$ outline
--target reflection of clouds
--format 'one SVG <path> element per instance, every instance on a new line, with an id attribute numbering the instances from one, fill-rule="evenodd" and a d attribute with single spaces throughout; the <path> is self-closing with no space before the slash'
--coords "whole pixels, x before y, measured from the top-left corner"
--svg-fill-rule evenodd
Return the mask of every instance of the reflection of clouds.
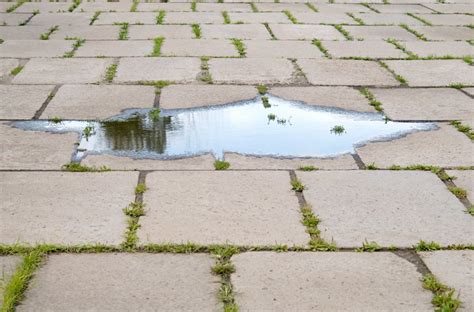
<path id="1" fill-rule="evenodd" d="M 271 108 L 264 108 L 260 99 L 237 104 L 205 108 L 181 110 L 163 110 L 159 120 L 153 121 L 148 116 L 147 111 L 141 111 L 139 117 L 132 110 L 101 123 L 92 122 L 97 132 L 87 140 L 83 139 L 79 147 L 95 153 L 108 153 L 131 156 L 139 158 L 156 158 L 186 156 L 211 152 L 220 157 L 225 151 L 256 155 L 268 155 L 302 157 L 320 157 L 337 155 L 354 151 L 354 145 L 373 140 L 389 139 L 395 136 L 404 135 L 412 131 L 433 129 L 434 123 L 408 123 L 386 122 L 381 114 L 352 112 L 306 105 L 269 96 Z M 15 126 L 25 129 L 61 132 L 73 131 L 80 133 L 89 122 L 75 121 L 65 121 L 60 124 L 53 124 L 43 121 L 15 122 Z M 346 133 L 336 136 L 329 131 L 336 125 L 344 126 Z M 286 123 L 279 125 L 277 121 L 267 122 L 269 113 L 276 115 L 276 119 L 285 119 Z"/>

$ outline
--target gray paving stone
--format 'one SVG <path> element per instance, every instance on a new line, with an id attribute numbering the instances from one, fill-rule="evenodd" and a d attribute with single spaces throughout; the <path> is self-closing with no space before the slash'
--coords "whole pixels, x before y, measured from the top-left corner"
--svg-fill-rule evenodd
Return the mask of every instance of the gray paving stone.
<path id="1" fill-rule="evenodd" d="M 405 58 L 408 56 L 400 50 L 395 48 L 392 44 L 382 41 L 323 41 L 322 44 L 329 52 L 332 56 L 337 58 L 352 57 L 386 58 Z"/>
<path id="2" fill-rule="evenodd" d="M 411 25 L 424 25 L 422 22 L 412 17 L 405 14 L 397 13 L 383 14 L 385 13 L 355 13 L 354 16 L 363 20 L 366 25 L 398 25 L 402 24 Z"/>
<path id="3" fill-rule="evenodd" d="M 416 14 L 416 16 L 426 20 L 433 25 L 441 25 L 458 26 L 471 25 L 474 21 L 473 16 L 460 14 Z"/>
<path id="4" fill-rule="evenodd" d="M 128 33 L 129 39 L 153 39 L 159 37 L 163 37 L 167 39 L 171 38 L 174 39 L 190 39 L 194 37 L 191 27 L 188 25 L 130 25 Z"/>
<path id="5" fill-rule="evenodd" d="M 202 39 L 198 40 L 194 39 L 169 39 L 164 41 L 161 51 L 162 55 L 167 56 L 195 56 L 228 57 L 234 56 L 235 57 L 239 56 L 239 55 L 234 45 L 229 40 L 216 40 Z"/>
<path id="6" fill-rule="evenodd" d="M 240 13 L 230 12 L 229 17 L 232 23 L 240 23 L 242 22 L 246 24 L 276 23 L 289 24 L 292 23 L 284 13 L 278 12 L 274 12 L 252 13 Z"/>
<path id="7" fill-rule="evenodd" d="M 341 4 L 342 0 L 337 3 L 332 4 L 325 1 L 309 1 L 315 5 L 319 12 L 324 13 L 352 13 L 361 12 L 363 13 L 368 12 L 373 12 L 365 6 L 358 4 L 360 3 L 352 4 L 346 0 Z M 368 1 L 371 2 L 373 1 Z"/>
<path id="8" fill-rule="evenodd" d="M 305 197 L 321 220 L 318 227 L 321 231 L 321 236 L 327 241 L 333 240 L 340 247 L 353 247 L 362 246 L 363 242 L 375 241 L 381 246 L 409 247 L 416 244 L 421 240 L 428 241 L 435 241 L 444 246 L 452 244 L 472 244 L 474 230 L 474 219 L 465 213 L 465 208 L 448 190 L 442 181 L 434 173 L 422 171 L 338 171 L 298 172 L 297 175 L 306 186 L 304 193 Z"/>
<path id="9" fill-rule="evenodd" d="M 145 216 L 140 219 L 141 227 L 138 232 L 141 243 L 154 242 L 167 242 L 180 243 L 189 241 L 202 244 L 229 243 L 241 245 L 268 245 L 272 244 L 305 245 L 309 239 L 302 224 L 297 200 L 291 189 L 288 172 L 283 171 L 255 172 L 233 171 L 195 172 L 169 172 L 164 171 L 150 173 L 147 177 L 147 185 L 149 189 L 143 196 L 149 210 Z"/>
<path id="10" fill-rule="evenodd" d="M 32 282 L 33 286 L 27 291 L 25 300 L 17 307 L 18 311 L 42 310 L 47 311 L 66 311 L 78 306 L 82 310 L 118 311 L 147 310 L 184 311 L 219 311 L 222 307 L 218 300 L 219 278 L 211 274 L 210 269 L 215 262 L 208 255 L 196 254 L 192 255 L 172 254 L 151 254 L 139 253 L 137 254 L 85 254 L 75 255 L 69 254 L 53 255 L 49 257 L 47 263 L 37 271 Z"/>
<path id="11" fill-rule="evenodd" d="M 196 24 L 194 23 L 201 24 L 223 24 L 224 20 L 220 12 L 170 12 L 166 14 L 165 21 L 166 24 Z"/>
<path id="12" fill-rule="evenodd" d="M 437 42 L 428 42 L 422 41 L 416 42 L 412 42 L 406 42 L 402 44 L 406 47 L 406 49 L 416 54 L 420 57 L 429 57 L 433 56 L 438 57 L 448 56 L 461 57 L 467 56 L 474 55 L 474 49 L 469 43 L 465 42 L 457 41 Z"/>
<path id="13" fill-rule="evenodd" d="M 474 166 L 474 160 L 470 156 L 474 151 L 473 144 L 465 135 L 449 125 L 439 124 L 440 129 L 435 131 L 421 132 L 413 133 L 394 141 L 371 143 L 362 147 L 355 148 L 358 154 L 366 164 L 374 163 L 381 168 L 387 168 L 393 165 L 407 166 L 421 164 L 433 165 L 443 167 L 470 166 Z"/>
<path id="14" fill-rule="evenodd" d="M 24 68 L 13 80 L 14 83 L 23 84 L 55 84 L 78 83 L 95 83 L 101 81 L 105 74 L 106 69 L 110 64 L 110 60 L 102 59 L 76 59 L 72 58 L 64 59 L 32 59 L 26 64 Z"/>
<path id="15" fill-rule="evenodd" d="M 156 24 L 156 18 L 158 15 L 158 13 L 144 12 L 136 13 L 138 12 L 122 12 L 124 13 L 116 12 L 118 13 L 113 12 L 109 13 L 107 12 L 99 15 L 99 17 L 94 23 L 94 25 L 112 25 L 116 23 L 142 24 Z"/>
<path id="16" fill-rule="evenodd" d="M 0 55 L 3 57 L 33 58 L 36 57 L 60 57 L 64 55 L 64 53 L 71 50 L 73 42 L 72 41 L 56 40 L 8 40 L 0 45 Z"/>
<path id="17" fill-rule="evenodd" d="M 63 13 L 68 11 L 68 9 L 71 5 L 71 3 L 63 2 L 64 3 L 54 2 L 25 2 L 13 12 L 18 13 L 32 13 L 36 11 L 40 13 Z"/>
<path id="18" fill-rule="evenodd" d="M 118 82 L 128 82 L 151 81 L 165 80 L 177 82 L 190 82 L 196 80 L 196 76 L 200 73 L 200 65 L 201 63 L 199 58 L 183 58 L 185 57 L 161 58 L 155 57 L 153 58 L 122 58 L 119 64 L 115 81 Z"/>
<path id="19" fill-rule="evenodd" d="M 17 26 L 27 21 L 31 14 L 27 13 L 20 14 L 4 13 L 0 13 L 0 25 L 5 26 Z"/>
<path id="20" fill-rule="evenodd" d="M 120 26 L 105 25 L 103 26 L 61 26 L 58 31 L 54 32 L 50 37 L 52 39 L 58 39 L 81 38 L 87 40 L 114 40 L 118 39 Z"/>
<path id="21" fill-rule="evenodd" d="M 411 28 L 422 34 L 429 40 L 444 40 L 448 41 L 457 40 L 471 40 L 474 36 L 474 30 L 464 27 L 437 26 L 413 26 Z"/>
<path id="22" fill-rule="evenodd" d="M 161 10 L 163 10 L 167 12 L 182 12 L 191 11 L 191 7 L 190 3 L 148 3 L 140 2 L 137 7 L 137 11 L 142 12 L 151 12 L 149 11 L 157 12 Z"/>
<path id="23" fill-rule="evenodd" d="M 141 40 L 137 41 L 125 40 L 121 40 L 117 41 L 94 41 L 86 42 L 75 52 L 75 57 L 98 57 L 102 56 L 111 57 L 144 56 L 149 56 L 153 52 L 154 42 L 150 40 Z"/>
<path id="24" fill-rule="evenodd" d="M 467 196 L 468 200 L 472 203 L 474 203 L 474 171 L 470 170 L 448 170 L 447 173 L 452 176 L 454 176 L 457 178 L 453 181 L 458 187 L 462 188 L 467 191 Z"/>
<path id="25" fill-rule="evenodd" d="M 338 31 L 334 27 L 327 25 L 312 25 L 274 24 L 269 25 L 277 39 L 284 40 L 310 40 L 314 39 L 327 40 L 344 40 L 344 36 Z"/>
<path id="26" fill-rule="evenodd" d="M 382 103 L 384 111 L 390 119 L 397 120 L 452 120 L 469 119 L 474 118 L 474 100 L 457 90 L 450 88 L 417 88 L 415 89 L 405 88 L 399 89 L 370 89 L 376 99 Z"/>
<path id="27" fill-rule="evenodd" d="M 1 184 L 3 205 L 0 211 L 2 219 L 6 222 L 0 233 L 0 241 L 5 244 L 24 243 L 31 244 L 42 243 L 65 244 L 89 244 L 98 243 L 118 245 L 123 241 L 123 237 L 127 224 L 122 208 L 134 200 L 134 190 L 138 177 L 138 173 L 132 172 L 86 173 L 47 172 L 1 172 Z"/>
<path id="28" fill-rule="evenodd" d="M 2 148 L 0 151 L 0 170 L 57 170 L 64 164 L 70 162 L 75 143 L 78 139 L 78 135 L 74 133 L 61 134 L 27 131 L 11 127 L 8 123 L 2 122 L 0 125 L 0 141 Z"/>
<path id="29" fill-rule="evenodd" d="M 213 164 L 215 160 L 213 156 L 209 154 L 205 155 L 180 159 L 166 160 L 144 159 L 135 159 L 110 155 L 88 155 L 81 163 L 85 165 L 99 167 L 104 165 L 114 170 L 214 170 L 214 166 Z"/>
<path id="30" fill-rule="evenodd" d="M 270 35 L 264 26 L 255 24 L 256 25 L 201 25 L 202 34 L 202 38 L 213 39 L 229 39 L 233 38 L 248 39 L 271 39 Z"/>
<path id="31" fill-rule="evenodd" d="M 404 29 L 398 26 L 345 26 L 344 24 L 343 28 L 349 32 L 355 39 L 360 39 L 373 41 L 390 39 L 394 39 L 402 41 L 415 41 L 419 40 L 416 36 L 410 33 Z"/>
<path id="32" fill-rule="evenodd" d="M 48 118 L 54 116 L 59 116 L 65 119 L 75 119 L 88 120 L 103 119 L 117 115 L 123 110 L 131 108 L 152 108 L 154 103 L 155 95 L 155 89 L 151 86 L 99 85 L 64 85 L 59 89 L 57 93 L 48 105 L 41 118 Z"/>
<path id="33" fill-rule="evenodd" d="M 474 85 L 474 72 L 471 66 L 461 60 L 412 60 L 408 61 L 400 60 L 385 61 L 388 66 L 398 74 L 404 77 L 408 82 L 408 86 L 447 86 L 460 83 L 464 85 L 470 86 Z"/>
<path id="34" fill-rule="evenodd" d="M 455 296 L 459 295 L 462 304 L 459 311 L 472 311 L 474 308 L 474 269 L 474 251 L 470 250 L 442 250 L 444 251 L 426 252 L 421 252 L 420 255 L 427 266 L 440 282 L 453 288 L 456 290 Z"/>
<path id="35" fill-rule="evenodd" d="M 320 13 L 310 12 L 306 13 L 300 12 L 292 12 L 292 15 L 296 18 L 299 23 L 308 24 L 357 24 L 354 20 L 345 13 Z"/>
<path id="36" fill-rule="evenodd" d="M 239 254 L 231 258 L 236 267 L 236 272 L 231 276 L 237 301 L 242 310 L 249 311 L 261 311 L 265 310 L 278 311 L 387 311 L 391 310 L 406 311 L 432 311 L 430 292 L 422 288 L 420 280 L 421 276 L 417 271 L 415 266 L 406 260 L 391 253 L 383 252 L 370 254 L 350 252 L 338 253 L 287 253 L 254 252 Z"/>
<path id="37" fill-rule="evenodd" d="M 5 78 L 10 75 L 11 70 L 19 66 L 19 61 L 16 59 L 0 59 L 0 80 L 4 79 Z"/>
<path id="38" fill-rule="evenodd" d="M 375 112 L 374 108 L 368 104 L 367 100 L 360 92 L 355 89 L 347 87 L 275 87 L 270 89 L 269 93 L 276 96 L 287 100 L 300 101 L 310 105 L 328 107 L 334 107 L 345 110 L 364 112 Z"/>
<path id="39" fill-rule="evenodd" d="M 370 6 L 377 10 L 381 13 L 433 13 L 433 10 L 428 9 L 429 5 L 424 6 L 416 4 L 398 4 L 394 5 L 388 4 L 373 4 Z"/>
<path id="40" fill-rule="evenodd" d="M 27 24 L 33 26 L 37 25 L 42 26 L 47 26 L 51 27 L 56 25 L 61 26 L 66 25 L 87 26 L 90 22 L 93 15 L 93 12 L 85 13 L 67 13 L 63 13 L 59 14 L 55 13 L 44 13 L 35 15 Z"/>
<path id="41" fill-rule="evenodd" d="M 93 2 L 83 1 L 75 11 L 77 12 L 81 11 L 88 12 L 98 12 L 96 11 L 104 12 L 108 12 L 112 11 L 117 12 L 130 12 L 131 6 L 132 8 L 132 3 L 128 2 Z"/>
<path id="42" fill-rule="evenodd" d="M 306 13 L 314 12 L 313 10 L 309 8 L 306 4 L 298 3 L 255 3 L 256 7 L 257 7 L 259 12 L 281 12 L 287 10 L 293 13 L 298 12 L 308 12 Z"/>
<path id="43" fill-rule="evenodd" d="M 398 86 L 399 84 L 391 74 L 377 63 L 372 61 L 350 60 L 319 60 L 299 59 L 297 62 L 311 84 L 318 85 L 337 85 L 360 86 L 366 85 L 389 86 Z"/>
<path id="44" fill-rule="evenodd" d="M 467 2 L 463 4 L 458 4 L 448 3 L 450 4 L 434 3 L 426 4 L 425 7 L 427 7 L 438 12 L 443 13 L 474 13 L 474 9 L 470 3 Z"/>
<path id="45" fill-rule="evenodd" d="M 252 8 L 251 8 L 250 4 L 246 3 L 197 3 L 196 7 L 196 11 L 201 12 L 219 12 L 219 13 L 223 11 L 232 12 L 252 12 Z"/>
<path id="46" fill-rule="evenodd" d="M 1 274 L 0 283 L 0 306 L 3 305 L 4 290 L 6 286 L 10 280 L 11 277 L 14 273 L 16 268 L 21 262 L 21 257 L 19 256 L 0 256 L 0 270 Z"/>
<path id="47" fill-rule="evenodd" d="M 309 41 L 296 41 L 274 40 L 251 40 L 243 42 L 246 48 L 247 58 L 264 58 L 268 57 L 281 58 L 322 58 L 323 55 L 318 48 Z"/>
<path id="48" fill-rule="evenodd" d="M 303 166 L 313 166 L 320 169 L 359 169 L 351 155 L 344 155 L 332 158 L 285 158 L 263 157 L 245 155 L 234 153 L 225 153 L 224 157 L 231 165 L 232 169 L 244 169 L 267 170 L 283 169 L 292 170 L 298 169 Z"/>
<path id="49" fill-rule="evenodd" d="M 239 101 L 250 100 L 258 96 L 258 93 L 255 87 L 249 86 L 221 85 L 174 85 L 163 88 L 160 97 L 160 108 L 167 109 L 176 109 L 193 108 L 207 106 L 221 105 L 230 103 L 234 103 Z"/>
<path id="50" fill-rule="evenodd" d="M 40 35 L 48 30 L 48 26 L 28 26 L 16 26 L 0 27 L 0 37 L 4 40 L 27 40 L 40 39 Z"/>
<path id="51" fill-rule="evenodd" d="M 278 59 L 264 58 L 260 59 L 254 58 L 252 59 L 238 58 L 232 59 L 212 59 L 208 62 L 210 71 L 214 82 L 219 83 L 239 83 L 243 84 L 274 83 L 287 83 L 291 82 L 293 75 L 293 66 L 290 61 L 283 59 Z"/>
<path id="52" fill-rule="evenodd" d="M 31 119 L 40 108 L 51 92 L 55 86 L 45 85 L 28 86 L 12 85 L 0 85 L 0 119 Z"/>

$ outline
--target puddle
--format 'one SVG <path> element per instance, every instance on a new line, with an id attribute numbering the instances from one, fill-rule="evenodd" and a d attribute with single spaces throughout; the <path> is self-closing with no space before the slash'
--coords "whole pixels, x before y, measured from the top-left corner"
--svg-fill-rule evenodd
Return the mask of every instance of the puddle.
<path id="1" fill-rule="evenodd" d="M 414 131 L 426 131 L 436 129 L 436 125 L 432 123 L 387 122 L 383 115 L 375 113 L 361 113 L 311 106 L 296 102 L 287 101 L 273 96 L 268 96 L 271 107 L 265 108 L 260 98 L 249 101 L 227 105 L 194 109 L 172 110 L 162 110 L 159 118 L 153 119 L 147 110 L 127 110 L 122 114 L 103 121 L 64 121 L 57 123 L 41 120 L 13 122 L 13 126 L 26 130 L 57 132 L 76 132 L 80 134 L 80 142 L 73 160 L 80 160 L 87 154 L 108 154 L 137 158 L 168 159 L 185 157 L 211 153 L 218 159 L 222 159 L 225 151 L 258 156 L 291 157 L 330 157 L 353 152 L 355 147 L 371 141 L 388 140 L 398 138 Z M 89 130 L 90 136 L 84 135 Z"/>

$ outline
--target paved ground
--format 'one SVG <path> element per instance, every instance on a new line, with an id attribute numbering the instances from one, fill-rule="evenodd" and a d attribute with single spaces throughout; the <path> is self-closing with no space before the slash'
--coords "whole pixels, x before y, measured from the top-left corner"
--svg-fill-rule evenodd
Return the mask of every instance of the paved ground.
<path id="1" fill-rule="evenodd" d="M 474 73 L 472 66 L 474 35 L 474 5 L 471 0 L 374 0 L 370 1 L 342 0 L 223 1 L 115 2 L 99 1 L 65 2 L 0 2 L 0 227 L 0 301 L 4 311 L 237 311 L 367 311 L 455 311 L 474 311 L 473 135 L 474 117 Z M 361 112 L 382 111 L 390 119 L 400 121 L 433 121 L 440 127 L 434 131 L 414 133 L 393 141 L 371 143 L 357 148 L 355 154 L 326 159 L 274 159 L 227 153 L 224 159 L 230 163 L 228 171 L 215 171 L 211 154 L 173 161 L 137 160 L 108 155 L 88 155 L 81 165 L 112 168 L 110 172 L 66 172 L 60 166 L 70 162 L 78 135 L 25 131 L 10 127 L 10 121 L 53 118 L 91 120 L 117 115 L 125 108 L 190 108 L 234 102 L 258 97 L 257 85 L 266 85 L 270 94 L 291 100 Z M 320 169 L 304 173 L 301 166 L 312 166 Z"/>

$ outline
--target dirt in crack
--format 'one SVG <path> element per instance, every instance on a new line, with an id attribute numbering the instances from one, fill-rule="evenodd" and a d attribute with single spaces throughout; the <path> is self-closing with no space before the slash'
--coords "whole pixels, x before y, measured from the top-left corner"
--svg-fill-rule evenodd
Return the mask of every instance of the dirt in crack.
<path id="1" fill-rule="evenodd" d="M 43 120 L 19 121 L 13 123 L 14 127 L 26 130 L 57 132 L 76 132 L 80 134 L 80 142 L 73 160 L 79 160 L 88 154 L 109 154 L 135 158 L 168 159 L 185 157 L 211 153 L 218 159 L 222 159 L 225 151 L 249 155 L 285 157 L 328 157 L 354 152 L 355 147 L 372 141 L 391 140 L 415 131 L 425 131 L 437 129 L 437 125 L 431 123 L 388 122 L 383 115 L 376 113 L 359 113 L 308 105 L 298 102 L 288 101 L 272 96 L 247 101 L 226 105 L 193 109 L 167 110 L 158 111 L 145 109 L 124 111 L 121 115 L 115 116 L 102 121 L 59 121 L 54 122 Z"/>

